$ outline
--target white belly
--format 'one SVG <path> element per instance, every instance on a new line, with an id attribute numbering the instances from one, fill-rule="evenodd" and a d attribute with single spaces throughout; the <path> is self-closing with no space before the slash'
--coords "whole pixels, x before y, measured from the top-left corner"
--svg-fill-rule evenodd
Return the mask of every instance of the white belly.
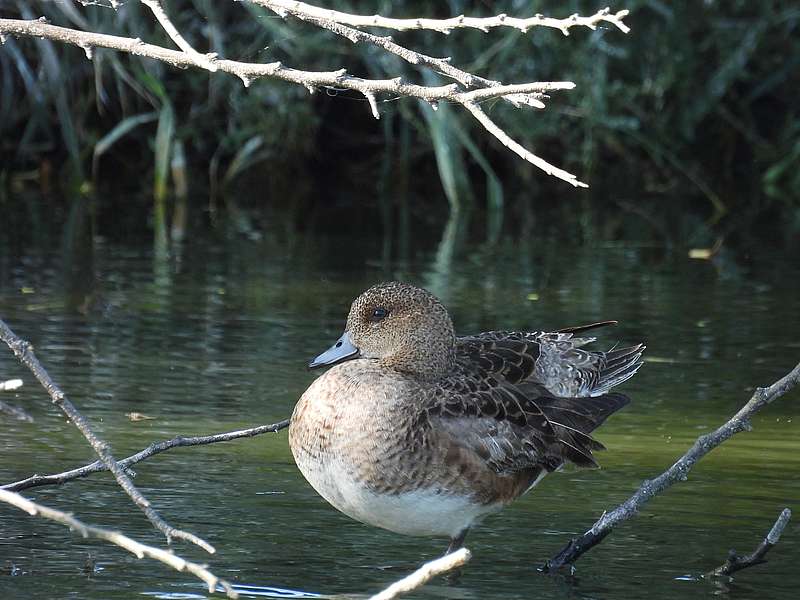
<path id="1" fill-rule="evenodd" d="M 298 463 L 306 478 L 322 497 L 343 513 L 361 522 L 402 534 L 416 536 L 443 536 L 454 537 L 487 515 L 501 509 L 502 505 L 483 505 L 474 503 L 467 498 L 451 494 L 432 488 L 397 494 L 378 494 L 351 478 L 344 469 L 339 469 L 338 465 L 330 464 L 324 473 L 310 468 L 308 472 Z"/>

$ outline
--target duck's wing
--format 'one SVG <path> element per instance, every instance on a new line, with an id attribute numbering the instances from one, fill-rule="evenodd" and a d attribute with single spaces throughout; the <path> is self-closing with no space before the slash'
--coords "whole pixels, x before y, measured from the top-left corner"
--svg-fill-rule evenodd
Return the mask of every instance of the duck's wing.
<path id="1" fill-rule="evenodd" d="M 602 445 L 588 435 L 610 415 L 628 403 L 628 397 L 613 392 L 599 397 L 575 398 L 559 398 L 542 394 L 528 386 L 515 386 L 491 377 L 486 380 L 455 381 L 455 376 L 453 381 L 443 382 L 428 391 L 425 401 L 425 415 L 436 434 L 445 436 L 452 445 L 472 451 L 498 473 L 510 473 L 539 466 L 553 472 L 567 461 L 583 467 L 597 467 L 592 451 L 604 449 Z"/>
<path id="2" fill-rule="evenodd" d="M 557 397 L 593 397 L 605 394 L 634 375 L 642 365 L 641 359 L 645 346 L 641 344 L 619 349 L 615 348 L 605 352 L 588 351 L 581 348 L 596 338 L 576 338 L 573 333 L 615 323 L 607 321 L 580 327 L 575 327 L 551 333 L 543 332 L 490 332 L 468 337 L 458 338 L 456 345 L 456 360 L 460 369 L 467 371 L 472 368 L 482 369 L 493 376 L 513 384 L 538 384 Z"/>
<path id="3" fill-rule="evenodd" d="M 517 332 L 495 331 L 456 339 L 456 361 L 458 369 L 469 380 L 474 378 L 469 375 L 473 374 L 480 380 L 493 377 L 515 384 L 533 379 L 540 353 L 540 339 L 544 332 Z M 564 334 L 564 339 L 569 339 L 572 335 Z"/>
<path id="4" fill-rule="evenodd" d="M 632 376 L 640 366 L 642 345 L 603 353 L 581 350 L 591 339 L 574 337 L 572 331 L 550 333 L 542 332 L 490 332 L 456 340 L 456 368 L 452 374 L 428 390 L 425 402 L 426 414 L 433 428 L 455 445 L 474 452 L 499 474 L 540 467 L 552 472 L 567 461 L 586 467 L 598 466 L 591 452 L 604 447 L 589 435 L 611 415 L 630 401 L 625 395 L 607 392 L 611 387 Z"/>

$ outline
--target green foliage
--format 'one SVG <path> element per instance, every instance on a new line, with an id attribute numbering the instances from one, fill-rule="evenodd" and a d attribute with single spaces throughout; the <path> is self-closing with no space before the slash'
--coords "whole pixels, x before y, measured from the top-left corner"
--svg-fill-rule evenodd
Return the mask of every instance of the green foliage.
<path id="1" fill-rule="evenodd" d="M 96 48 L 90 62 L 82 50 L 42 40 L 9 39 L 0 49 L 3 85 L 0 100 L 2 169 L 23 170 L 39 164 L 42 159 L 69 156 L 71 173 L 80 176 L 84 158 L 93 156 L 94 172 L 103 176 L 101 161 L 118 151 L 117 159 L 127 161 L 148 151 L 153 152 L 152 169 L 161 164 L 157 186 L 162 185 L 167 174 L 168 153 L 155 158 L 173 134 L 188 143 L 192 157 L 202 165 L 214 154 L 229 158 L 237 154 L 245 141 L 262 135 L 273 159 L 286 156 L 286 146 L 301 153 L 309 151 L 309 133 L 316 121 L 309 103 L 297 101 L 308 92 L 272 82 L 258 82 L 246 90 L 239 80 L 226 75 L 216 76 L 197 70 L 179 71 L 160 63 Z M 274 60 L 271 50 L 281 53 L 282 41 L 266 52 L 267 45 L 294 37 L 284 22 L 242 3 L 194 2 L 186 5 L 181 13 L 171 15 L 183 34 L 194 44 L 233 58 L 251 61 Z M 136 2 L 124 3 L 118 12 L 99 6 L 76 7 L 70 3 L 18 1 L 2 12 L 4 17 L 35 18 L 44 13 L 53 24 L 143 39 L 167 47 L 173 47 L 148 10 Z M 147 127 L 147 114 L 156 111 L 160 124 L 173 117 L 174 123 L 166 139 L 156 140 L 157 127 Z M 141 166 L 137 160 L 130 173 L 135 184 L 141 181 Z M 118 167 L 113 179 L 120 180 Z"/>

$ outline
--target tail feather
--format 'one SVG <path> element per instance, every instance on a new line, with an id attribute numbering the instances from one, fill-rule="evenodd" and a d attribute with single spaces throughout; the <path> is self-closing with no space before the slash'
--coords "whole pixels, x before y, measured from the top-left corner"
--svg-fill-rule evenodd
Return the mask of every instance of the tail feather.
<path id="1" fill-rule="evenodd" d="M 581 326 L 570 327 L 564 328 L 557 330 L 558 333 L 569 333 L 573 334 L 580 333 L 594 329 L 607 326 L 616 325 L 618 324 L 618 321 L 612 320 L 603 321 Z"/>
<path id="2" fill-rule="evenodd" d="M 599 397 L 577 398 L 567 398 L 541 397 L 536 399 L 536 403 L 550 422 L 555 421 L 586 434 L 590 433 L 602 424 L 608 417 L 628 404 L 630 400 L 626 395 L 618 393 L 610 393 Z"/>
<path id="3" fill-rule="evenodd" d="M 566 458 L 581 467 L 598 467 L 592 455 L 592 451 L 605 450 L 604 446 L 592 438 L 590 433 L 604 422 L 609 416 L 629 403 L 629 398 L 623 394 L 611 393 L 600 397 L 578 398 L 562 398 L 540 397 L 536 402 L 554 429 L 558 441 L 564 449 Z"/>
<path id="4" fill-rule="evenodd" d="M 630 379 L 641 367 L 643 363 L 641 359 L 645 347 L 643 343 L 638 345 L 608 352 L 605 356 L 606 362 L 599 374 L 597 384 L 591 389 L 590 396 L 598 396 L 606 393 L 612 388 Z"/>

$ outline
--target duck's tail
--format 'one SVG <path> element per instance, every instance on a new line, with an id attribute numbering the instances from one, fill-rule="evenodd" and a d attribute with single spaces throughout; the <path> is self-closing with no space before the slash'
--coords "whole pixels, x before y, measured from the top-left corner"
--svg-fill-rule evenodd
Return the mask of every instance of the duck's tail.
<path id="1" fill-rule="evenodd" d="M 611 393 L 596 397 L 572 398 L 540 397 L 535 401 L 553 427 L 558 441 L 564 450 L 564 455 L 572 462 L 581 467 L 598 467 L 597 463 L 592 455 L 592 451 L 605 450 L 604 445 L 591 437 L 590 433 L 600 426 L 608 417 L 628 404 L 630 400 L 626 395 L 618 393 Z"/>
<path id="2" fill-rule="evenodd" d="M 600 354 L 601 358 L 601 365 L 596 383 L 589 392 L 591 397 L 600 396 L 608 393 L 610 389 L 624 382 L 633 377 L 643 364 L 642 355 L 646 347 L 643 343 L 630 347 L 608 351 Z"/>
<path id="3" fill-rule="evenodd" d="M 598 328 L 608 326 L 617 325 L 619 321 L 613 320 L 608 320 L 581 326 L 568 327 L 557 330 L 558 333 L 563 333 L 578 334 Z"/>

